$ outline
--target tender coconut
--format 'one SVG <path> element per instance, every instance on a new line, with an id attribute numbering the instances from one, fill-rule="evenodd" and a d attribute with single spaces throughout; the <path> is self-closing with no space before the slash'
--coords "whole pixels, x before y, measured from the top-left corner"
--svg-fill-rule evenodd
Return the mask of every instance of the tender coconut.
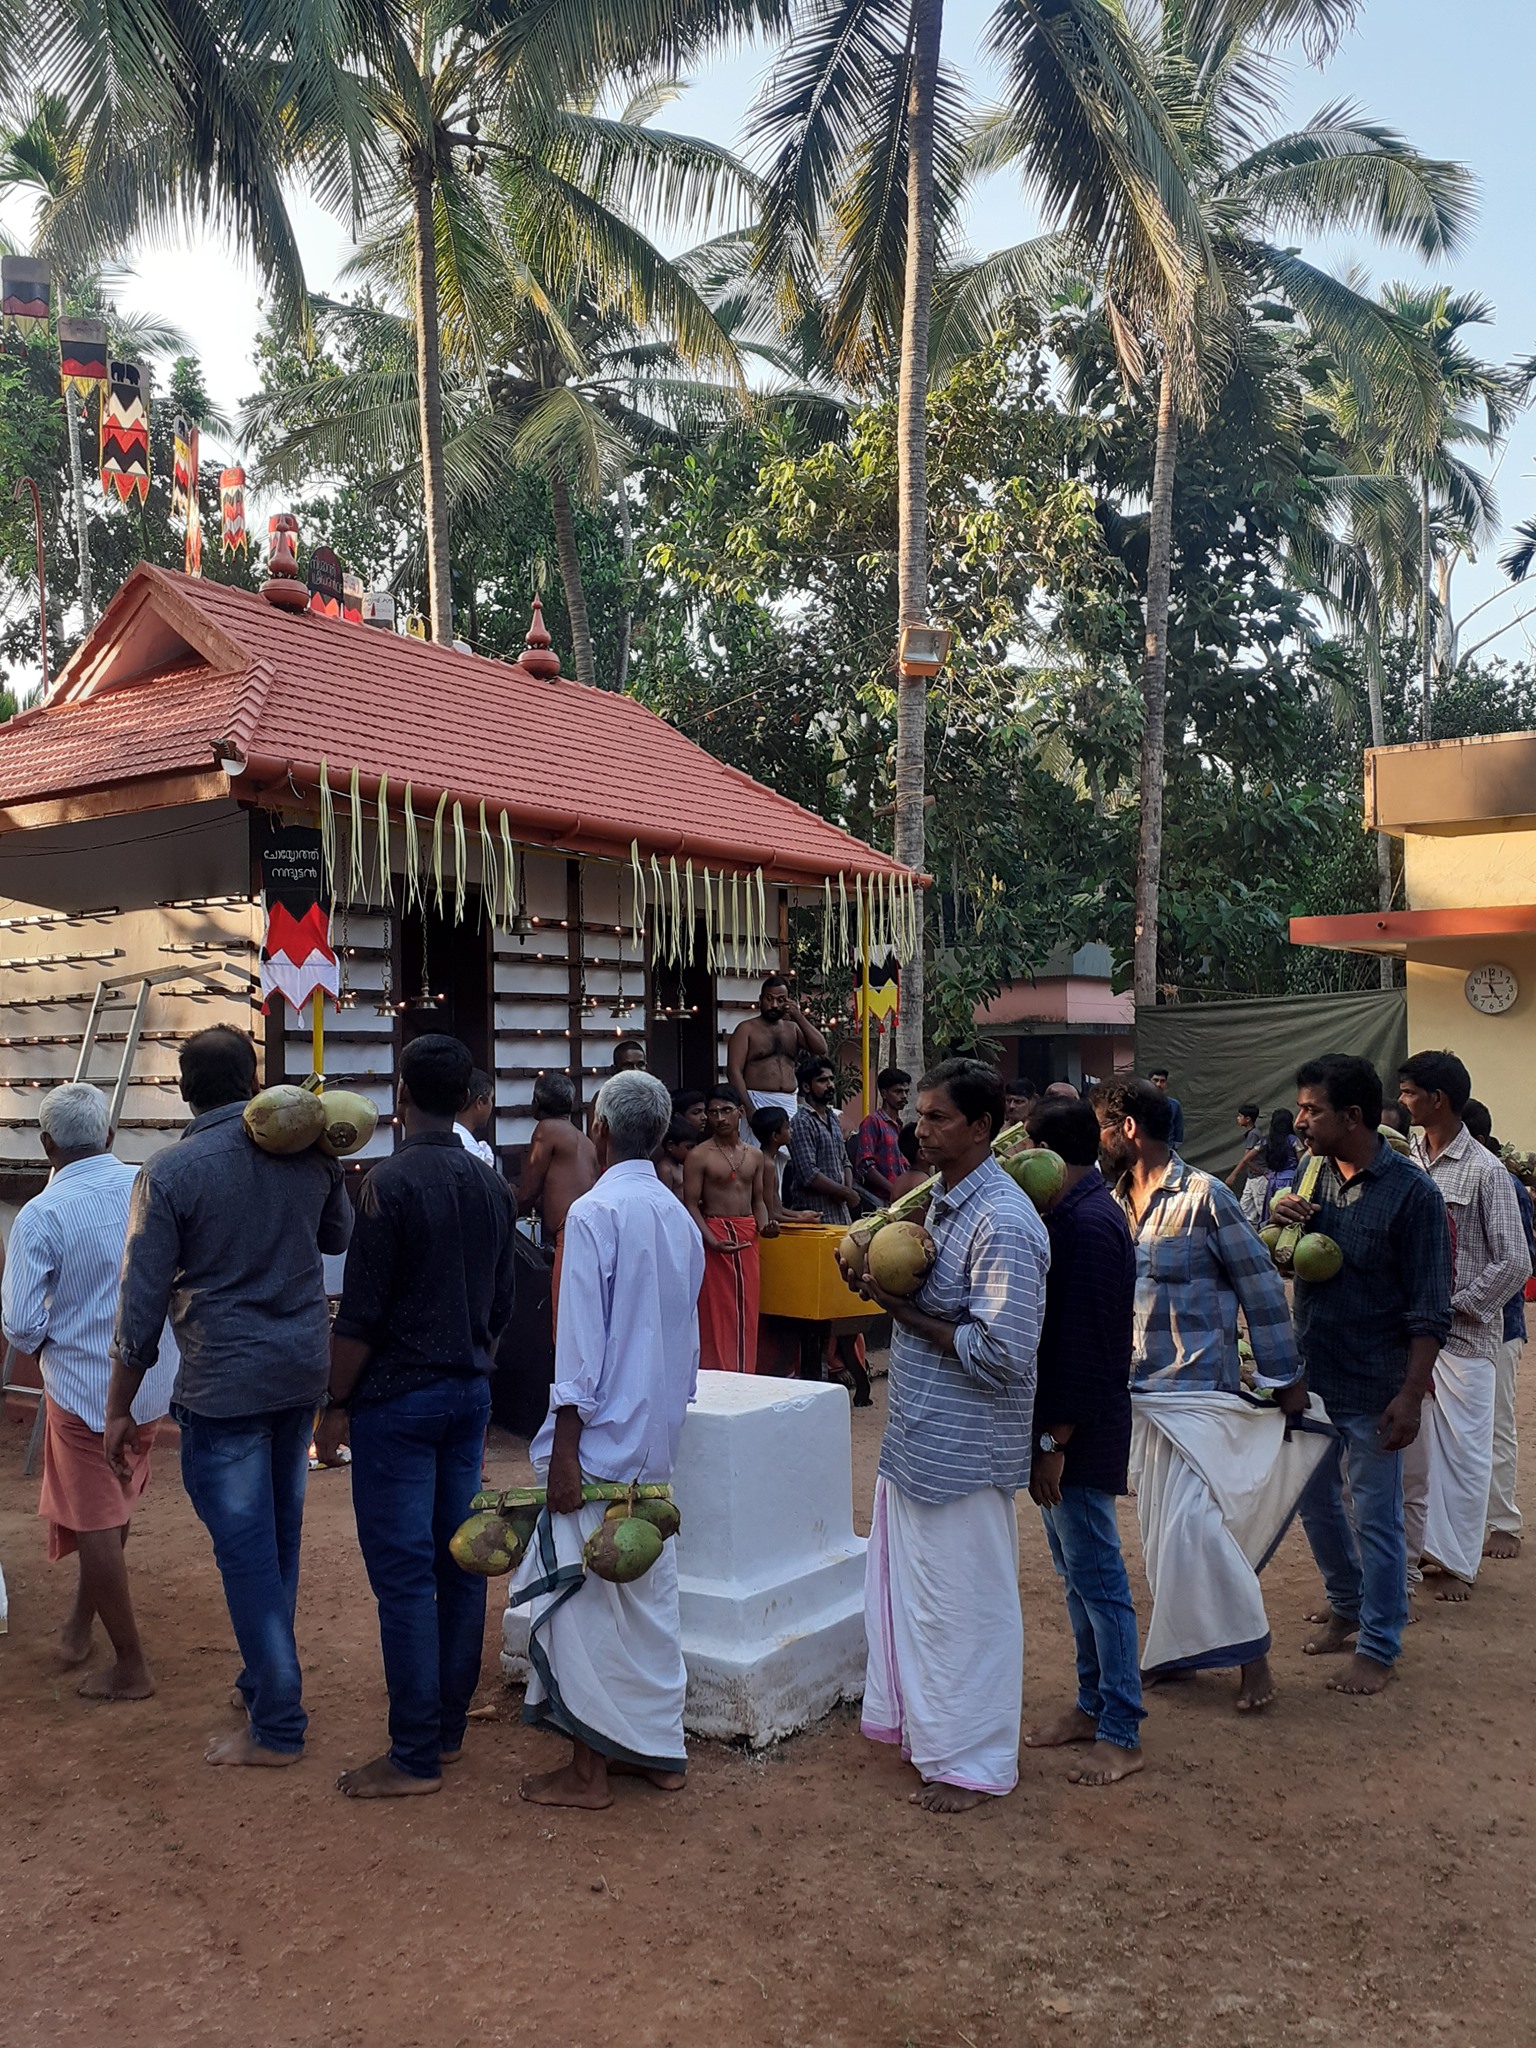
<path id="1" fill-rule="evenodd" d="M 605 1520 L 584 1545 L 582 1555 L 587 1568 L 598 1577 L 613 1583 L 626 1583 L 639 1578 L 652 1568 L 661 1555 L 664 1545 L 662 1534 L 649 1520 L 636 1515 L 627 1515 L 621 1518 Z"/>
<path id="2" fill-rule="evenodd" d="M 470 1516 L 455 1532 L 450 1541 L 450 1553 L 462 1570 L 485 1577 L 501 1576 L 513 1570 L 520 1560 L 525 1545 L 513 1525 L 498 1512 L 481 1512 Z"/>
<path id="3" fill-rule="evenodd" d="M 319 1098 L 325 1120 L 318 1142 L 321 1150 L 333 1157 L 347 1156 L 363 1148 L 372 1136 L 378 1121 L 378 1110 L 366 1096 L 348 1090 L 327 1090 Z"/>
<path id="4" fill-rule="evenodd" d="M 881 1289 L 890 1294 L 904 1297 L 916 1293 L 936 1260 L 936 1248 L 932 1238 L 923 1226 L 908 1221 L 889 1225 L 876 1236 L 870 1245 L 868 1263 L 869 1275 Z"/>
<path id="5" fill-rule="evenodd" d="M 261 1091 L 246 1104 L 242 1120 L 247 1133 L 261 1149 L 278 1155 L 295 1154 L 315 1143 L 325 1126 L 325 1113 L 319 1096 L 303 1088 L 289 1084 L 280 1084 Z"/>
<path id="6" fill-rule="evenodd" d="M 1297 1278 L 1315 1284 L 1325 1282 L 1336 1276 L 1343 1264 L 1342 1250 L 1334 1240 L 1324 1233 L 1310 1232 L 1301 1237 L 1292 1254 L 1292 1268 Z"/>

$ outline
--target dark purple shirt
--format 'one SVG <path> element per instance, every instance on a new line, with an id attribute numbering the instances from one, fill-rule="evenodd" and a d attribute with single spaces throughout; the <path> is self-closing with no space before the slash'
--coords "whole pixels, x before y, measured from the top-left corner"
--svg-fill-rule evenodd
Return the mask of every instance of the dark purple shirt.
<path id="1" fill-rule="evenodd" d="M 1073 1432 L 1066 1446 L 1062 1483 L 1121 1495 L 1126 1491 L 1131 1422 L 1130 1382 L 1136 1254 L 1122 1210 L 1095 1166 L 1044 1216 L 1051 1252 L 1039 1349 L 1033 1442 L 1054 1425 L 1073 1424 Z"/>

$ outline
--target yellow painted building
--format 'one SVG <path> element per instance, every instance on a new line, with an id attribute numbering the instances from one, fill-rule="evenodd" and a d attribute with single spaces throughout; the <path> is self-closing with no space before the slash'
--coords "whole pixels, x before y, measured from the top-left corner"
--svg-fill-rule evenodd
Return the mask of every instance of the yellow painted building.
<path id="1" fill-rule="evenodd" d="M 1406 965 L 1409 1050 L 1449 1048 L 1462 1057 L 1472 1076 L 1475 1094 L 1490 1107 L 1498 1135 L 1524 1148 L 1536 1148 L 1536 800 L 1536 733 L 1518 733 L 1368 750 L 1365 757 L 1365 824 L 1403 840 L 1405 909 L 1291 920 L 1292 942 L 1404 958 Z"/>

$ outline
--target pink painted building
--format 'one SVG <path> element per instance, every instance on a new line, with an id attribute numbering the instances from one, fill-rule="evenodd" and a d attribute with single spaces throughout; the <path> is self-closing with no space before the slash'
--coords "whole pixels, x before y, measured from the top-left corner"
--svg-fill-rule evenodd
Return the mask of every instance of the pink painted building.
<path id="1" fill-rule="evenodd" d="M 987 1038 L 1000 1041 L 1001 1069 L 1006 1078 L 1022 1073 L 1042 1089 L 1052 1080 L 1066 1079 L 1080 1086 L 1086 1076 L 1102 1080 L 1117 1071 L 1134 1068 L 1134 1000 L 1131 992 L 1115 993 L 1112 984 L 1112 957 L 1108 945 L 1093 942 L 1072 951 L 1063 946 L 1051 954 L 1029 979 L 1015 981 L 975 1012 L 975 1023 Z"/>

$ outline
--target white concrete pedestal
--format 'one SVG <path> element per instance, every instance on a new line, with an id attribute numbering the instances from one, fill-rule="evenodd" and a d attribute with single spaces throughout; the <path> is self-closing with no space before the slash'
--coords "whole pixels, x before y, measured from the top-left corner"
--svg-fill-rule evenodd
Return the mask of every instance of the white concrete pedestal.
<path id="1" fill-rule="evenodd" d="M 683 1519 L 678 1545 L 682 1642 L 689 1677 L 684 1722 L 693 1734 L 766 1746 L 823 1716 L 841 1699 L 861 1696 L 864 1673 L 863 1583 L 865 1542 L 852 1526 L 850 1409 L 842 1386 L 701 1371 L 697 1399 L 685 1422 L 673 1485 Z M 501 1665 L 509 1677 L 526 1678 L 527 1609 L 505 1611 Z"/>

